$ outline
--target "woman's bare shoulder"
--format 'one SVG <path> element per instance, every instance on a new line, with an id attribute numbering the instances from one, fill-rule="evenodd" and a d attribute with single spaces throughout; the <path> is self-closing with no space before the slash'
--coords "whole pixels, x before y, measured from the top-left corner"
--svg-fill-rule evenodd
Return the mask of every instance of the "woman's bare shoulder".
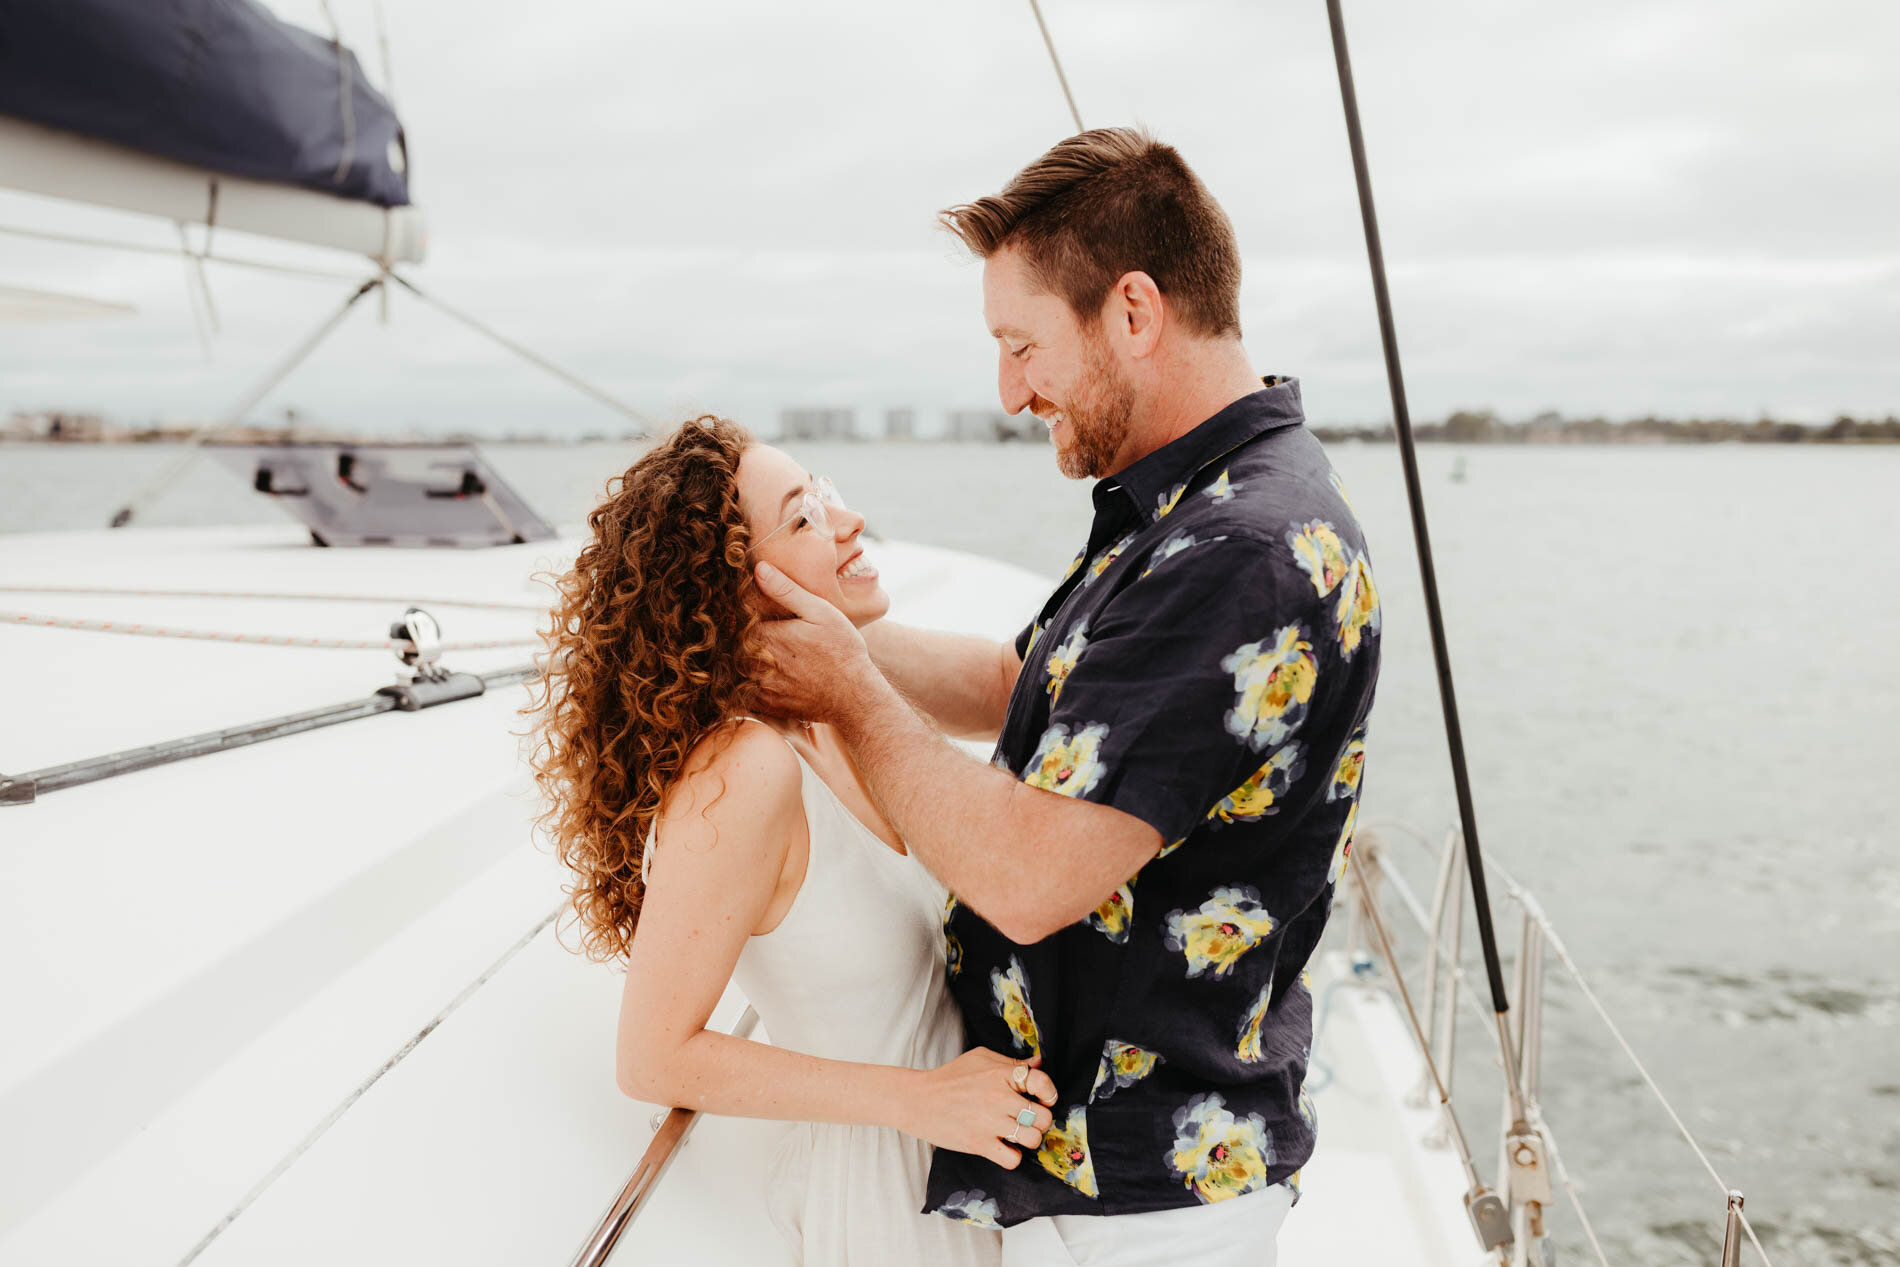
<path id="1" fill-rule="evenodd" d="M 682 774 L 663 799 L 657 827 L 664 838 L 734 833 L 763 842 L 767 838 L 781 839 L 796 815 L 802 818 L 802 775 L 799 760 L 787 741 L 765 724 L 752 721 L 732 721 L 705 736 L 689 754 Z"/>

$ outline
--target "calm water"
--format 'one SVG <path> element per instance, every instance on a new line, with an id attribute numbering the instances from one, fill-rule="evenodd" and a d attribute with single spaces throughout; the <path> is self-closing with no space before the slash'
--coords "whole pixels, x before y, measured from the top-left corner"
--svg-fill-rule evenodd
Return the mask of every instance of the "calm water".
<path id="1" fill-rule="evenodd" d="M 1748 1192 L 1750 1212 L 1779 1265 L 1900 1263 L 1900 616 L 1900 448 L 1435 449 L 1421 455 L 1482 834 L 1488 849 L 1539 895 L 1583 969 L 1728 1181 Z M 1553 964 L 1544 1081 L 1547 1116 L 1614 1263 L 1710 1264 L 1719 1250 L 1721 1196 Z M 982 552 L 1054 575 L 1080 545 L 1090 515 L 1086 490 L 1056 475 L 1047 448 L 921 445 L 794 447 L 809 468 L 830 475 L 878 533 Z M 1395 450 L 1345 445 L 1333 457 L 1368 527 L 1385 602 L 1386 661 L 1374 725 L 1365 814 L 1442 834 L 1456 815 Z M 170 459 L 167 450 L 0 448 L 0 532 L 101 525 L 129 488 Z M 561 522 L 577 522 L 633 446 L 490 448 L 489 457 L 532 503 Z M 274 522 L 279 512 L 207 461 L 146 517 L 146 523 Z M 1474 1027 L 1461 1036 L 1467 1121 L 1490 1131 L 1495 1089 Z M 1552 1221 L 1568 1263 L 1590 1255 L 1561 1196 Z M 1430 888 L 1430 859 L 1397 853 L 1418 889 Z M 1473 1144 L 1488 1173 L 1496 1144 L 1482 1133 Z M 1517 920 L 1499 917 L 1510 945 Z M 1448 478 L 1461 457 L 1469 478 Z"/>

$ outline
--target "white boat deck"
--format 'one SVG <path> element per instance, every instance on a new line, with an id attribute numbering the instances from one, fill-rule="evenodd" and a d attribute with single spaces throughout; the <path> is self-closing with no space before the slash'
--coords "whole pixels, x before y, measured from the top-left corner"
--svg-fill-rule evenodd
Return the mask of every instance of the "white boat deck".
<path id="1" fill-rule="evenodd" d="M 533 805 L 515 739 L 525 687 L 505 687 L 477 701 L 378 717 L 48 794 L 33 806 L 0 807 L 0 961 L 6 964 L 0 1067 L 0 1265 L 181 1263 L 225 1220 L 196 1263 L 564 1263 L 617 1192 L 649 1139 L 652 1110 L 618 1094 L 611 1069 L 620 975 L 568 952 L 542 923 L 560 902 L 560 870 L 528 837 Z M 0 594 L 0 609 L 238 631 L 378 639 L 411 596 L 544 602 L 528 573 L 566 560 L 558 543 L 474 551 L 316 550 L 296 527 L 76 533 L 0 538 L 0 583 L 389 595 L 389 603 L 327 603 Z M 11 773 L 364 696 L 394 675 L 389 652 L 288 649 L 0 625 L 0 654 L 14 671 L 5 689 L 0 770 Z M 1450 1157 L 1417 1147 L 1432 1118 L 1398 1103 L 1418 1074 L 1410 1041 L 1384 996 L 1349 985 L 1336 992 L 1314 1056 L 1333 1076 L 1317 1096 L 1323 1141 L 1282 1242 L 1285 1264 L 1461 1264 L 1480 1260 L 1458 1201 L 1463 1188 Z M 615 1256 L 616 1264 L 785 1260 L 755 1200 L 777 1124 L 706 1118 Z M 1008 635 L 1042 599 L 1047 583 L 1012 568 L 920 547 L 873 545 L 900 620 Z M 434 608 L 449 639 L 531 636 L 535 614 Z M 526 648 L 445 655 L 453 668 L 487 671 L 528 661 Z M 742 1003 L 730 997 L 715 1020 L 730 1024 Z M 350 1099 L 409 1043 L 414 1049 Z"/>

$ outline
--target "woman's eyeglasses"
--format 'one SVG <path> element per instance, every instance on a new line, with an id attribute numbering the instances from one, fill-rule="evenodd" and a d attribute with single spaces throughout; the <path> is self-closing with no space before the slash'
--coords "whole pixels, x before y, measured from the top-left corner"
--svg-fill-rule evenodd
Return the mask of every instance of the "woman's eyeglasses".
<path id="1" fill-rule="evenodd" d="M 833 531 L 828 508 L 844 509 L 846 505 L 830 480 L 825 477 L 818 477 L 813 488 L 805 492 L 796 513 L 752 544 L 754 550 L 779 533 L 803 520 L 808 521 L 822 533 L 828 534 Z"/>

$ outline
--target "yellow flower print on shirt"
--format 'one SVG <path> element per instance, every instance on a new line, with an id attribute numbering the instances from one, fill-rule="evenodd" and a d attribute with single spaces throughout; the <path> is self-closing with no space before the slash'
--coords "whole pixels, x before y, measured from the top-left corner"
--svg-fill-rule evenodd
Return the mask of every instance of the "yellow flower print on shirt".
<path id="1" fill-rule="evenodd" d="M 1343 655 L 1349 659 L 1358 648 L 1366 631 L 1377 632 L 1381 624 L 1381 611 L 1378 595 L 1372 579 L 1369 562 L 1363 553 L 1355 556 L 1341 585 L 1335 613 Z"/>
<path id="2" fill-rule="evenodd" d="M 1210 971 L 1215 978 L 1227 976 L 1241 956 L 1275 932 L 1276 924 L 1262 904 L 1259 892 L 1251 887 L 1225 887 L 1215 890 L 1196 911 L 1172 911 L 1165 920 L 1167 948 L 1182 953 L 1187 961 L 1187 975 L 1192 978 Z"/>
<path id="3" fill-rule="evenodd" d="M 1148 564 L 1137 579 L 1144 579 L 1149 575 L 1161 564 L 1198 543 L 1190 533 L 1177 533 L 1169 538 L 1149 556 Z"/>
<path id="4" fill-rule="evenodd" d="M 1295 527 L 1286 534 L 1286 540 L 1299 567 L 1309 576 L 1319 598 L 1331 593 L 1345 576 L 1349 566 L 1345 547 L 1332 525 L 1319 520 L 1312 520 Z"/>
<path id="5" fill-rule="evenodd" d="M 1358 805 L 1356 801 L 1350 808 L 1337 841 L 1328 876 L 1328 884 L 1335 884 L 1346 867 L 1355 828 Z"/>
<path id="6" fill-rule="evenodd" d="M 980 1189 L 953 1192 L 936 1212 L 952 1220 L 991 1230 L 1001 1230 L 999 1204 Z"/>
<path id="7" fill-rule="evenodd" d="M 1257 752 L 1285 742 L 1303 724 L 1317 678 L 1317 664 L 1305 630 L 1295 624 L 1278 629 L 1270 646 L 1266 641 L 1246 643 L 1221 660 L 1220 668 L 1233 673 L 1237 699 L 1225 718 L 1227 730 Z"/>
<path id="8" fill-rule="evenodd" d="M 1098 1072 L 1089 1097 L 1091 1104 L 1098 1099 L 1104 1099 L 1146 1077 L 1162 1060 L 1159 1054 L 1129 1043 L 1111 1039 L 1105 1045 Z"/>
<path id="9" fill-rule="evenodd" d="M 1047 661 L 1048 680 L 1044 689 L 1050 694 L 1052 705 L 1058 701 L 1063 684 L 1088 644 L 1087 633 L 1087 619 L 1074 626 L 1067 637 L 1055 649 Z"/>
<path id="10" fill-rule="evenodd" d="M 963 949 L 959 940 L 950 930 L 951 921 L 958 904 L 953 894 L 947 898 L 941 922 L 945 947 L 946 961 L 946 975 L 953 977 L 959 975 L 962 967 Z"/>
<path id="11" fill-rule="evenodd" d="M 1244 1062 L 1258 1062 L 1264 1058 L 1262 1034 L 1269 1007 L 1273 981 L 1269 981 L 1243 1016 L 1240 1023 L 1236 1051 L 1237 1058 Z"/>
<path id="12" fill-rule="evenodd" d="M 1082 1194 L 1092 1198 L 1098 1196 L 1092 1160 L 1089 1156 L 1085 1108 L 1078 1106 L 1070 1110 L 1065 1121 L 1060 1124 L 1053 1123 L 1045 1134 L 1036 1159 L 1045 1170 Z"/>
<path id="13" fill-rule="evenodd" d="M 1265 763 L 1240 786 L 1217 803 L 1207 817 L 1226 823 L 1256 821 L 1262 817 L 1276 812 L 1275 802 L 1305 771 L 1305 753 L 1295 740 L 1275 750 Z"/>
<path id="14" fill-rule="evenodd" d="M 1086 545 L 1083 550 L 1079 551 L 1074 557 L 1063 573 L 1061 580 L 1066 581 L 1080 568 L 1084 561 L 1086 554 Z"/>
<path id="15" fill-rule="evenodd" d="M 1034 1054 L 1040 1051 L 1040 1035 L 1030 1004 L 1028 983 L 1020 961 L 1012 954 L 1007 970 L 992 969 L 992 1013 L 1002 1019 L 1011 1034 L 1012 1044 L 1016 1051 Z"/>
<path id="16" fill-rule="evenodd" d="M 1354 796 L 1360 787 L 1365 759 L 1365 747 L 1363 738 L 1355 736 L 1351 739 L 1334 772 L 1327 796 L 1329 802 Z"/>
<path id="17" fill-rule="evenodd" d="M 1158 852 L 1154 860 L 1157 861 L 1168 856 L 1182 847 L 1185 843 L 1186 836 L 1164 845 Z"/>
<path id="18" fill-rule="evenodd" d="M 1088 926 L 1106 935 L 1111 942 L 1122 945 L 1128 941 L 1132 921 L 1133 901 L 1132 887 L 1134 883 L 1132 879 L 1119 887 L 1093 912 L 1088 915 L 1085 921 Z"/>
<path id="19" fill-rule="evenodd" d="M 1352 502 L 1339 475 L 1336 471 L 1328 470 L 1329 482 L 1349 511 L 1354 510 Z"/>
<path id="20" fill-rule="evenodd" d="M 1157 495 L 1157 511 L 1155 517 L 1156 521 L 1167 516 L 1176 507 L 1188 485 L 1184 482 L 1177 485 L 1167 494 Z"/>
<path id="21" fill-rule="evenodd" d="M 1100 780 L 1105 770 L 1098 756 L 1099 748 L 1110 731 L 1106 723 L 1087 725 L 1072 737 L 1067 725 L 1059 724 L 1050 727 L 1044 734 L 1024 774 L 1024 781 L 1030 785 L 1071 797 L 1086 795 Z"/>
<path id="22" fill-rule="evenodd" d="M 1030 635 L 1025 647 L 1024 654 L 1025 658 L 1033 651 L 1044 629 L 1043 624 L 1037 623 L 1032 626 Z"/>
<path id="23" fill-rule="evenodd" d="M 1171 1169 L 1203 1203 L 1219 1202 L 1263 1188 L 1274 1156 L 1270 1136 L 1263 1118 L 1256 1113 L 1240 1118 L 1228 1111 L 1219 1093 L 1197 1095 L 1172 1116 L 1177 1140 L 1166 1156 Z"/>
<path id="24" fill-rule="evenodd" d="M 1119 540 L 1105 550 L 1092 561 L 1089 566 L 1088 575 L 1085 579 L 1084 584 L 1090 583 L 1108 569 L 1120 556 L 1133 538 L 1134 534 L 1130 533 Z"/>
<path id="25" fill-rule="evenodd" d="M 1228 470 L 1224 468 L 1213 484 L 1201 491 L 1216 504 L 1223 504 L 1232 500 L 1236 492 L 1245 487 L 1244 483 L 1230 483 Z"/>

